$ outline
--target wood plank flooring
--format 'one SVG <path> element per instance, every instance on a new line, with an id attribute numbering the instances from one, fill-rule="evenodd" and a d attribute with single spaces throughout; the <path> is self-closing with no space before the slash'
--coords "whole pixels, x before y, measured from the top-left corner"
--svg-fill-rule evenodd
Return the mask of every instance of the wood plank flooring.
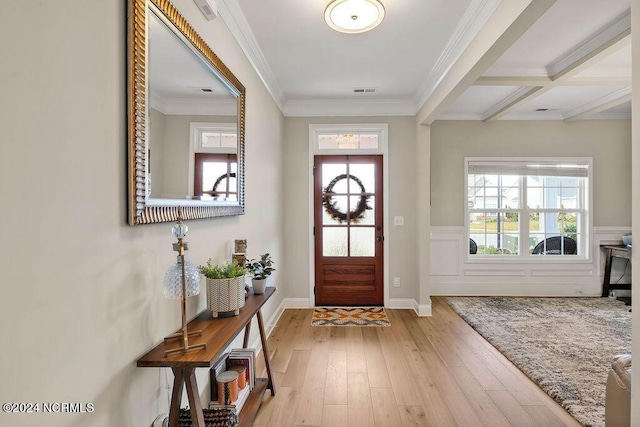
<path id="1" fill-rule="evenodd" d="M 431 299 L 433 316 L 420 318 L 411 310 L 386 310 L 392 327 L 311 327 L 312 310 L 285 310 L 268 340 L 277 392 L 275 398 L 267 391 L 253 426 L 350 426 L 462 426 L 577 426 L 581 425 L 469 326 L 440 297 Z M 263 377 L 264 366 L 259 357 L 257 368 Z"/>

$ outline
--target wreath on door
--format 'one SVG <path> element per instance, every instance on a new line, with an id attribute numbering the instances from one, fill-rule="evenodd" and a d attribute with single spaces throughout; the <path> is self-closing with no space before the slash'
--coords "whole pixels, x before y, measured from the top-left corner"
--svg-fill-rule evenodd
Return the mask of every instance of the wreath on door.
<path id="1" fill-rule="evenodd" d="M 364 214 L 366 210 L 370 210 L 373 208 L 368 204 L 370 195 L 365 195 L 366 191 L 364 186 L 360 179 L 353 175 L 341 174 L 334 178 L 324 190 L 325 194 L 322 199 L 322 203 L 328 214 L 332 219 L 342 223 L 348 220 L 349 218 L 352 223 L 357 223 L 364 218 Z M 345 212 L 340 211 L 337 207 L 337 201 L 333 199 L 334 193 L 333 189 L 336 184 L 345 179 L 350 179 L 353 181 L 360 187 L 361 195 L 356 207 L 353 211 Z"/>
<path id="2" fill-rule="evenodd" d="M 202 193 L 213 195 L 211 196 L 216 196 L 218 193 L 218 187 L 225 178 L 236 178 L 236 173 L 234 172 L 230 172 L 232 173 L 227 173 L 223 174 L 217 178 L 213 186 L 211 191 L 206 191 Z"/>

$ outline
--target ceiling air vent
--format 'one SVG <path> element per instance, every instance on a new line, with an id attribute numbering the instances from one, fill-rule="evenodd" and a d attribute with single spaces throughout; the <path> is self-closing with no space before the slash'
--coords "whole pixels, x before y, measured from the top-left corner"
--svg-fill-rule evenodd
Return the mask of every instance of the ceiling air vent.
<path id="1" fill-rule="evenodd" d="M 353 88 L 353 93 L 359 94 L 368 93 L 374 93 L 376 92 L 376 88 Z"/>
<path id="2" fill-rule="evenodd" d="M 211 4 L 209 0 L 194 0 L 194 2 L 198 7 L 208 21 L 215 19 L 217 15 L 217 11 L 215 5 Z"/>

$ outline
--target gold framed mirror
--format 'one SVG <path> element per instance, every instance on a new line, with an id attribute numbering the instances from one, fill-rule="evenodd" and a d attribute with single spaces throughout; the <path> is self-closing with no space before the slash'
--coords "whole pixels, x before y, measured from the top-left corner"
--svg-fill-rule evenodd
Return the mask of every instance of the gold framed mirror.
<path id="1" fill-rule="evenodd" d="M 182 219 L 195 219 L 244 214 L 245 198 L 244 192 L 245 88 L 168 0 L 129 0 L 128 54 L 128 221 L 130 225 L 176 221 L 180 206 Z"/>

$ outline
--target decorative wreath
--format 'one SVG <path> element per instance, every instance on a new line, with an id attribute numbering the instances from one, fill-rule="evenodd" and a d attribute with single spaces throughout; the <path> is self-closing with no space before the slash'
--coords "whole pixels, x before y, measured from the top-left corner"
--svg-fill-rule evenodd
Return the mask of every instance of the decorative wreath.
<path id="1" fill-rule="evenodd" d="M 371 208 L 368 203 L 370 195 L 362 194 L 356 207 L 356 209 L 347 213 L 337 209 L 337 201 L 333 200 L 333 196 L 335 193 L 333 191 L 334 186 L 340 181 L 344 179 L 352 179 L 360 188 L 362 193 L 366 193 L 365 188 L 360 179 L 353 175 L 341 174 L 334 178 L 325 189 L 325 194 L 323 197 L 322 203 L 330 217 L 340 223 L 346 222 L 348 218 L 354 223 L 357 223 L 364 218 L 364 211 L 373 209 Z"/>
<path id="2" fill-rule="evenodd" d="M 222 182 L 223 179 L 228 178 L 235 178 L 237 173 L 233 172 L 228 174 L 226 173 L 218 177 L 213 186 L 211 192 L 212 194 L 216 194 L 218 185 Z"/>

